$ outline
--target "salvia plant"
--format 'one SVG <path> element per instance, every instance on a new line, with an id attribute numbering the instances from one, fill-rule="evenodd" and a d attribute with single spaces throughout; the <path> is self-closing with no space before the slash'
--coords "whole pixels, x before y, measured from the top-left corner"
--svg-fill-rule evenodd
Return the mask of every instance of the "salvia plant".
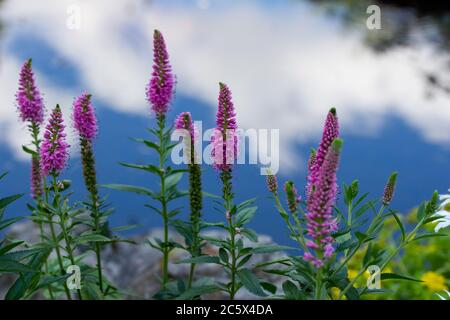
<path id="1" fill-rule="evenodd" d="M 161 253 L 160 290 L 154 295 L 155 299 L 201 299 L 218 292 L 230 299 L 239 298 L 239 292 L 244 289 L 257 296 L 272 299 L 359 299 L 369 294 L 383 294 L 383 289 L 376 285 L 376 280 L 421 281 L 409 275 L 393 273 L 389 266 L 413 242 L 447 235 L 439 231 L 449 225 L 448 212 L 448 196 L 439 196 L 437 192 L 419 206 L 414 225 L 405 227 L 398 213 L 391 206 L 395 196 L 398 174 L 393 171 L 377 199 L 370 199 L 369 194 L 360 192 L 358 179 L 340 186 L 338 176 L 341 154 L 345 151 L 336 109 L 332 108 L 327 113 L 320 144 L 310 152 L 307 167 L 307 179 L 301 183 L 288 180 L 281 184 L 277 176 L 268 171 L 266 177 L 267 189 L 293 243 L 293 247 L 259 244 L 257 232 L 247 226 L 257 214 L 256 197 L 239 203 L 234 196 L 240 191 L 233 184 L 239 141 L 237 117 L 229 85 L 220 82 L 215 128 L 211 140 L 212 168 L 202 168 L 199 159 L 201 141 L 191 113 L 184 111 L 170 121 L 170 107 L 174 99 L 175 81 L 165 41 L 161 32 L 155 30 L 153 37 L 153 67 L 145 95 L 153 118 L 147 138 L 133 139 L 155 153 L 156 161 L 143 164 L 119 163 L 125 167 L 143 171 L 152 175 L 158 187 L 111 184 L 100 185 L 107 188 L 140 194 L 148 199 L 146 207 L 159 215 L 162 221 L 162 238 L 148 239 L 148 244 Z M 77 200 L 71 189 L 71 182 L 64 177 L 69 157 L 69 147 L 66 137 L 68 127 L 59 104 L 46 114 L 44 102 L 36 82 L 31 60 L 26 60 L 21 69 L 16 99 L 19 116 L 29 131 L 29 143 L 22 148 L 30 157 L 30 180 L 29 217 L 39 231 L 39 242 L 33 243 L 5 238 L 0 243 L 0 274 L 13 273 L 17 277 L 4 298 L 9 299 L 28 299 L 38 296 L 50 299 L 116 299 L 124 296 L 105 275 L 103 256 L 105 246 L 120 242 L 130 242 L 114 234 L 134 226 L 112 228 L 107 221 L 113 210 L 99 189 L 95 157 L 95 143 L 99 130 L 92 94 L 84 92 L 74 99 L 71 113 L 72 127 L 76 135 L 86 195 Z M 189 270 L 186 279 L 173 278 L 170 273 L 170 253 L 175 249 L 184 250 L 189 257 L 173 263 L 185 264 Z M 387 219 L 394 219 L 398 228 L 393 246 L 384 247 L 378 243 Z M 221 195 L 203 191 L 202 170 L 214 170 L 221 187 Z M 0 197 L 0 232 L 18 221 L 18 217 L 4 219 L 5 208 L 23 195 Z M 214 264 L 226 273 L 225 281 L 196 275 L 199 264 Z M 182 142 L 186 166 L 172 167 L 169 162 L 170 152 Z M 205 201 L 213 201 L 220 217 L 212 222 L 205 220 Z M 260 253 L 289 252 L 273 260 L 261 262 L 253 258 Z M 261 278 L 264 273 L 285 278 L 281 288 Z M 176 207 L 176 200 L 186 196 L 189 200 L 187 207 Z M 356 286 L 368 271 L 371 275 L 365 287 Z M 223 237 L 212 237 L 208 229 L 221 229 Z M 181 190 L 178 185 L 186 175 L 189 190 Z M 178 141 L 171 141 L 175 130 L 183 132 Z M 350 275 L 349 265 L 358 267 L 356 274 Z M 437 224 L 434 232 L 427 231 L 430 223 Z M 178 214 L 185 211 L 189 218 L 181 219 Z M 206 245 L 215 246 L 217 251 L 205 250 Z"/>

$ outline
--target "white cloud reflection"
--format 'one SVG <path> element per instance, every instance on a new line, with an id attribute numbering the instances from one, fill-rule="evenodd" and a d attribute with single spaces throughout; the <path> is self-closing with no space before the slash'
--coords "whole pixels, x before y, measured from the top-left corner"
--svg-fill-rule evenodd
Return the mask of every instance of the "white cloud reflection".
<path id="1" fill-rule="evenodd" d="M 438 143 L 450 143 L 450 99 L 443 93 L 437 91 L 433 99 L 427 99 L 423 71 L 444 69 L 448 57 L 419 42 L 414 48 L 399 48 L 379 56 L 363 45 L 357 32 L 342 31 L 338 22 L 320 13 L 308 5 L 286 1 L 285 6 L 263 5 L 261 1 L 193 1 L 192 7 L 180 2 L 155 1 L 149 5 L 143 1 L 127 0 L 65 1 L 43 0 L 39 1 L 7 0 L 1 13 L 7 24 L 7 41 L 13 40 L 16 34 L 28 33 L 44 41 L 78 70 L 83 87 L 111 107 L 121 112 L 144 113 L 147 109 L 144 92 L 151 64 L 151 40 L 153 29 L 158 28 L 164 33 L 178 80 L 177 93 L 201 99 L 215 109 L 219 80 L 228 83 L 233 90 L 239 125 L 248 128 L 280 128 L 282 169 L 293 168 L 298 159 L 293 151 L 293 143 L 306 141 L 319 135 L 326 111 L 332 106 L 337 107 L 343 130 L 372 134 L 382 127 L 383 119 L 388 115 L 396 115 L 420 132 L 425 139 Z M 14 108 L 8 108 L 8 102 L 13 101 L 20 62 L 14 57 L 3 54 L 0 74 L 1 92 L 0 122 L 2 137 L 18 150 L 17 136 L 21 134 Z M 48 101 L 70 103 L 78 88 L 61 91 L 57 83 L 48 82 L 44 74 L 39 74 L 39 81 Z M 82 10 L 82 27 L 77 31 L 66 29 L 67 7 L 74 4 L 80 5 Z"/>

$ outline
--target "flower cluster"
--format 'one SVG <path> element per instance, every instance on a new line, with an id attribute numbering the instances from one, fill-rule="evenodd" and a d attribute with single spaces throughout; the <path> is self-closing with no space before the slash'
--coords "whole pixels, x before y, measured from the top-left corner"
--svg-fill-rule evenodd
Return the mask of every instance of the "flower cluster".
<path id="1" fill-rule="evenodd" d="M 216 127 L 212 139 L 212 157 L 215 168 L 222 171 L 226 171 L 230 169 L 237 156 L 237 143 L 238 139 L 237 134 L 236 114 L 235 112 L 230 89 L 225 83 L 219 83 L 220 89 L 218 101 L 218 109 L 216 117 Z"/>
<path id="2" fill-rule="evenodd" d="M 146 94 L 147 92 L 147 98 L 151 105 L 152 111 L 159 117 L 163 117 L 167 111 L 173 95 L 174 87 L 174 78 L 171 66 L 169 62 L 169 57 L 164 39 L 160 31 L 155 30 L 153 43 L 154 45 L 154 62 L 152 76 L 150 82 L 147 87 Z"/>
<path id="3" fill-rule="evenodd" d="M 395 172 L 391 174 L 385 186 L 382 199 L 382 204 L 386 206 L 388 206 L 392 200 L 394 194 L 397 177 L 397 172 Z"/>
<path id="4" fill-rule="evenodd" d="M 196 163 L 195 143 L 196 143 L 198 133 L 197 132 L 193 123 L 191 114 L 188 112 L 183 112 L 178 115 L 175 121 L 175 128 L 179 130 L 186 130 L 186 136 L 183 137 L 184 141 L 186 144 L 186 152 L 185 156 L 190 164 Z"/>
<path id="5" fill-rule="evenodd" d="M 284 187 L 287 197 L 288 208 L 291 213 L 295 213 L 301 200 L 301 196 L 298 195 L 298 192 L 293 182 L 291 181 L 287 181 L 284 186 Z"/>
<path id="6" fill-rule="evenodd" d="M 342 140 L 336 138 L 328 150 L 321 167 L 317 176 L 317 181 L 307 201 L 307 212 L 306 216 L 307 222 L 307 234 L 312 239 L 307 241 L 306 246 L 314 251 L 315 255 L 309 252 L 305 252 L 304 259 L 312 262 L 318 269 L 324 265 L 324 260 L 332 256 L 334 249 L 332 244 L 334 240 L 331 234 L 337 230 L 337 223 L 332 214 L 334 205 L 336 200 L 337 190 L 337 180 L 336 176 L 342 144 Z"/>
<path id="7" fill-rule="evenodd" d="M 32 63 L 31 58 L 24 63 L 20 72 L 19 81 L 19 88 L 16 97 L 18 107 L 22 121 L 29 121 L 36 124 L 41 124 L 44 119 L 44 109 L 43 100 L 37 87 L 35 83 L 35 77 L 32 68 Z"/>
<path id="8" fill-rule="evenodd" d="M 311 153 L 310 158 L 308 162 L 309 174 L 308 172 L 307 191 L 308 198 L 317 182 L 320 170 L 330 146 L 335 139 L 339 137 L 339 127 L 338 120 L 335 108 L 331 108 L 327 115 L 324 127 L 322 138 L 319 146 L 316 152 L 313 150 Z"/>
<path id="9" fill-rule="evenodd" d="M 44 140 L 41 149 L 41 159 L 40 161 L 42 172 L 44 176 L 51 175 L 58 175 L 64 168 L 68 158 L 68 150 L 69 146 L 66 142 L 66 135 L 64 131 L 65 126 L 63 123 L 62 113 L 59 104 L 53 110 L 49 119 L 44 136 Z"/>
<path id="10" fill-rule="evenodd" d="M 269 173 L 266 178 L 267 187 L 270 192 L 274 194 L 276 194 L 278 190 L 278 183 L 277 176 L 274 175 Z"/>
<path id="11" fill-rule="evenodd" d="M 97 121 L 95 116 L 94 109 L 91 102 L 91 94 L 84 93 L 75 99 L 73 106 L 73 120 L 75 129 L 78 131 L 80 138 L 83 138 L 87 140 L 92 141 L 96 135 L 98 130 L 97 127 Z"/>

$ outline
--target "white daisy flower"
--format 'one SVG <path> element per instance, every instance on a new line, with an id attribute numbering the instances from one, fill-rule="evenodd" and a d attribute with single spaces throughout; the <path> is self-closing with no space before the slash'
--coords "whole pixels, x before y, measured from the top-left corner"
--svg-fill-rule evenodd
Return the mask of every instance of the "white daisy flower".
<path id="1" fill-rule="evenodd" d="M 438 222 L 437 223 L 435 227 L 435 232 L 439 232 L 440 229 L 445 228 L 450 226 L 450 194 L 445 194 L 447 195 L 440 195 L 439 198 L 442 202 L 439 207 L 439 210 L 432 216 L 438 217 L 440 217 L 434 221 Z M 450 188 L 449 191 L 450 193 Z"/>

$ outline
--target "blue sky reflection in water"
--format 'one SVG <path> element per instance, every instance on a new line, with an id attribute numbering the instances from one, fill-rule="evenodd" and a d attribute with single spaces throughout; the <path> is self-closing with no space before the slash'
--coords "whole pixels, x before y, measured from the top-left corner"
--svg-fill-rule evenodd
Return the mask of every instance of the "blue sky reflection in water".
<path id="1" fill-rule="evenodd" d="M 38 83 L 45 96 L 47 109 L 59 102 L 65 109 L 66 120 L 74 97 L 85 90 L 93 94 L 100 125 L 100 134 L 96 142 L 99 183 L 120 183 L 157 186 L 152 176 L 118 166 L 119 161 L 142 163 L 151 161 L 153 155 L 128 138 L 146 136 L 146 127 L 155 124 L 149 112 L 144 89 L 149 79 L 151 64 L 151 33 L 156 27 L 165 34 L 177 81 L 176 98 L 170 112 L 171 121 L 180 111 L 191 111 L 195 120 L 203 120 L 203 129 L 214 126 L 219 80 L 228 83 L 232 90 L 238 114 L 238 125 L 244 128 L 280 128 L 280 180 L 293 179 L 301 190 L 305 181 L 305 161 L 310 148 L 317 145 L 327 110 L 334 105 L 338 110 L 345 144 L 339 176 L 341 184 L 359 178 L 362 190 L 371 192 L 372 197 L 379 197 L 390 171 L 399 170 L 398 190 L 393 205 L 402 211 L 407 211 L 429 196 L 434 189 L 444 192 L 450 187 L 450 99 L 446 93 L 438 90 L 430 97 L 428 87 L 422 76 L 423 71 L 444 71 L 450 57 L 421 38 L 420 32 L 414 46 L 396 48 L 379 55 L 363 44 L 362 37 L 367 31 L 364 23 L 347 30 L 337 18 L 326 15 L 308 2 L 279 1 L 275 6 L 259 1 L 234 1 L 152 2 L 125 0 L 113 1 L 17 1 L 5 0 L 0 12 L 4 24 L 0 65 L 0 140 L 3 147 L 0 152 L 0 171 L 9 171 L 7 193 L 28 192 L 29 164 L 20 147 L 27 139 L 26 129 L 19 122 L 14 103 L 19 67 L 26 58 L 33 57 Z M 269 234 L 277 241 L 288 244 L 287 232 L 267 195 L 264 178 L 256 165 L 238 165 L 234 181 L 238 200 L 257 196 L 260 209 L 252 224 L 259 232 Z M 159 220 L 151 211 L 143 207 L 145 199 L 136 195 L 102 189 L 117 210 L 112 217 L 112 225 L 139 223 L 146 227 L 159 226 Z M 76 148 L 64 176 L 73 180 L 73 187 L 77 194 L 84 194 Z M 67 7 L 75 3 L 80 6 L 83 19 L 80 31 L 66 28 Z M 203 166 L 205 188 L 215 193 L 221 192 L 217 175 L 211 167 Z M 209 221 L 224 219 L 213 208 L 212 201 L 206 199 L 205 214 Z M 9 214 L 26 215 L 25 200 L 11 207 Z"/>

